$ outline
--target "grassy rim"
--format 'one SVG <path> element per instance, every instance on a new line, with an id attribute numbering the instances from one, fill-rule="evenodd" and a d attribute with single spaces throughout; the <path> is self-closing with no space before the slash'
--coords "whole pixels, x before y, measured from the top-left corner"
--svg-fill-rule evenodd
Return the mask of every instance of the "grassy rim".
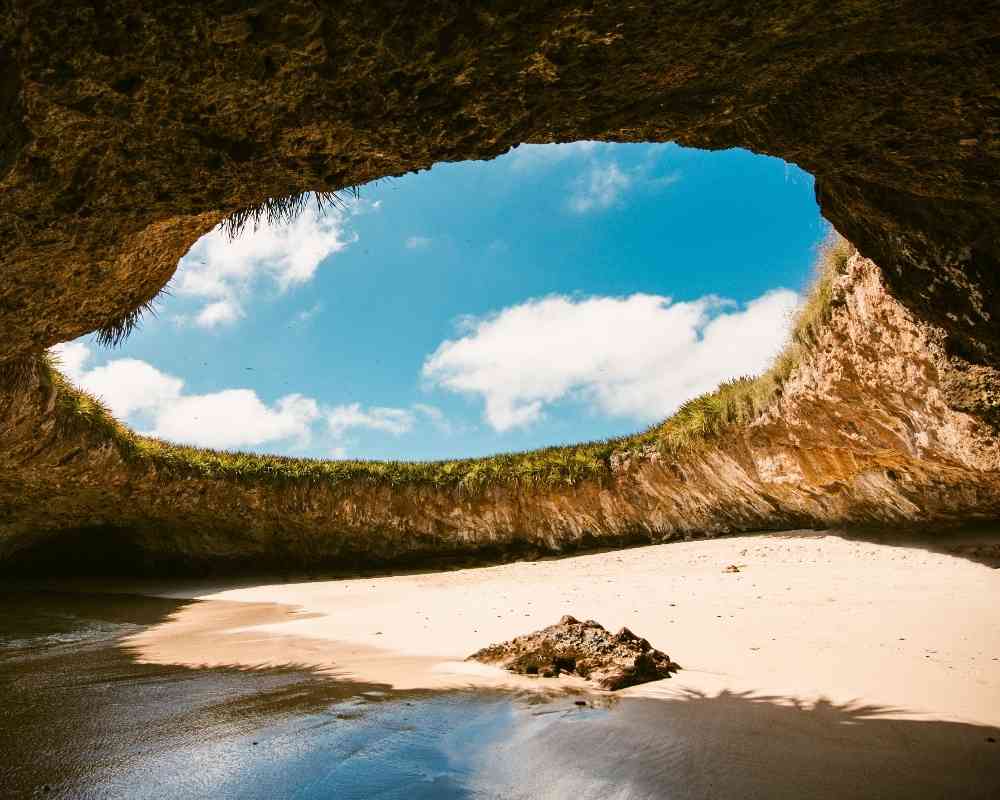
<path id="1" fill-rule="evenodd" d="M 604 481 L 612 475 L 612 454 L 641 455 L 657 452 L 673 459 L 701 446 L 736 425 L 747 424 L 760 417 L 781 394 L 782 387 L 817 339 L 834 306 L 834 281 L 855 249 L 839 235 L 831 233 L 817 257 L 814 282 L 793 322 L 788 343 L 768 370 L 756 377 L 743 377 L 722 383 L 716 390 L 688 400 L 670 417 L 642 432 L 617 438 L 474 458 L 436 461 L 332 461 L 206 449 L 174 444 L 137 434 L 116 419 L 100 401 L 72 385 L 60 372 L 54 357 L 47 352 L 40 363 L 42 379 L 56 392 L 57 424 L 61 431 L 86 434 L 114 444 L 126 462 L 149 465 L 174 474 L 204 478 L 280 482 L 310 482 L 337 483 L 359 481 L 395 487 L 421 485 L 475 492 L 495 486 L 566 488 L 588 481 Z"/>

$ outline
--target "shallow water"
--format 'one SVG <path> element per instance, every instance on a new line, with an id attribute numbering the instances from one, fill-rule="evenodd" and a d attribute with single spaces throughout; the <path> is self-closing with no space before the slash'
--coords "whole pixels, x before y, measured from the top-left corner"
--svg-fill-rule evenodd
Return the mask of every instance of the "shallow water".
<path id="1" fill-rule="evenodd" d="M 1000 746 L 996 729 L 941 721 L 886 718 L 885 710 L 862 706 L 796 705 L 794 699 L 730 694 L 663 699 L 542 698 L 536 695 L 478 691 L 402 693 L 293 670 L 194 669 L 136 663 L 121 640 L 177 611 L 185 602 L 134 596 L 14 592 L 0 595 L 0 793 L 1 797 L 130 798 L 554 798 L 588 798 L 905 797 L 1000 797 Z"/>
<path id="2" fill-rule="evenodd" d="M 0 593 L 0 797 L 137 798 L 453 798 L 468 797 L 483 754 L 497 738 L 507 734 L 519 713 L 599 714 L 607 712 L 575 706 L 571 698 L 541 707 L 538 698 L 495 693 L 392 693 L 381 686 L 334 681 L 297 670 L 192 669 L 134 663 L 122 639 L 175 613 L 185 602 L 126 595 Z"/>

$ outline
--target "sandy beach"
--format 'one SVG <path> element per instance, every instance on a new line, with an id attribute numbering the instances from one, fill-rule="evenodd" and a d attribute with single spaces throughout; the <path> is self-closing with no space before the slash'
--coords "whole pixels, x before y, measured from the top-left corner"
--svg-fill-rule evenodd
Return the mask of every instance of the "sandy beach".
<path id="1" fill-rule="evenodd" d="M 880 715 L 1000 726 L 1000 570 L 914 545 L 894 546 L 811 532 L 681 542 L 587 555 L 446 572 L 211 589 L 191 587 L 156 593 L 202 601 L 185 606 L 166 622 L 130 638 L 126 644 L 142 662 L 196 666 L 234 665 L 249 668 L 288 664 L 311 667 L 340 677 L 402 689 L 507 686 L 553 691 L 587 688 L 576 678 L 543 679 L 519 678 L 462 660 L 478 648 L 551 624 L 565 614 L 595 619 L 611 630 L 627 625 L 684 666 L 675 678 L 625 690 L 617 696 L 669 698 L 737 693 L 811 707 L 819 703 L 876 707 Z"/>

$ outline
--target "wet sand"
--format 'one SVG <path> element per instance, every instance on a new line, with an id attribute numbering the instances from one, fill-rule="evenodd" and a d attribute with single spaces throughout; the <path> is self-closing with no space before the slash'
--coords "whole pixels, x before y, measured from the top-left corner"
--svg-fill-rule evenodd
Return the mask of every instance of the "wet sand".
<path id="1" fill-rule="evenodd" d="M 0 592 L 0 793 L 5 798 L 57 798 L 69 800 L 248 800 L 349 798 L 391 800 L 683 800 L 766 798 L 953 798 L 993 800 L 1000 789 L 995 728 L 953 722 L 885 718 L 881 709 L 856 705 L 793 705 L 780 698 L 722 693 L 714 697 L 688 693 L 667 699 L 506 691 L 393 692 L 388 687 L 335 680 L 309 671 L 223 668 L 201 669 L 136 663 L 121 640 L 182 611 L 186 603 L 120 594 L 92 595 Z"/>
<path id="2" fill-rule="evenodd" d="M 100 586 L 106 592 L 173 593 L 178 599 L 120 594 L 0 594 L 0 784 L 11 797 L 269 800 L 274 797 L 319 798 L 581 800 L 870 798 L 991 800 L 1000 795 L 998 586 L 1000 570 L 923 549 L 803 534 L 720 539 L 444 573 L 233 587 Z M 566 612 L 636 629 L 686 666 L 675 678 L 615 693 L 592 691 L 576 681 L 513 678 L 456 660 L 485 643 L 547 624 Z"/>
<path id="3" fill-rule="evenodd" d="M 611 630 L 626 625 L 685 667 L 675 678 L 627 690 L 619 695 L 664 699 L 729 694 L 772 697 L 792 705 L 876 706 L 882 716 L 1000 725 L 1000 572 L 983 564 L 911 545 L 895 546 L 809 532 L 683 542 L 573 557 L 437 573 L 249 586 L 229 589 L 176 589 L 165 594 L 203 601 L 182 607 L 165 622 L 127 639 L 127 645 L 141 662 L 195 666 L 304 666 L 348 679 L 386 684 L 397 689 L 502 686 L 581 689 L 580 680 L 514 678 L 496 670 L 462 662 L 465 656 L 484 646 L 551 624 L 564 614 L 596 619 Z"/>

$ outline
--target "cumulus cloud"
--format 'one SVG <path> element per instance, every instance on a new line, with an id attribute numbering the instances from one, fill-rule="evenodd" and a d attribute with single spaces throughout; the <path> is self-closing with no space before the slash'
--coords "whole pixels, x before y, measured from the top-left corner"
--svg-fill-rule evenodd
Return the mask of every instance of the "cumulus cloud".
<path id="1" fill-rule="evenodd" d="M 257 230 L 248 230 L 232 241 L 220 227 L 202 237 L 182 259 L 172 289 L 175 295 L 199 299 L 205 303 L 190 319 L 199 326 L 209 328 L 232 323 L 245 316 L 245 303 L 252 288 L 261 283 L 269 283 L 281 292 L 310 281 L 323 260 L 332 254 L 339 252 L 358 239 L 346 230 L 349 218 L 360 211 L 361 206 L 354 202 L 346 207 L 327 208 L 323 213 L 311 208 L 290 224 L 262 225 Z"/>
<path id="2" fill-rule="evenodd" d="M 577 213 L 585 213 L 589 211 L 606 209 L 621 202 L 624 193 L 633 185 L 633 177 L 623 172 L 617 163 L 613 161 L 607 164 L 593 164 L 587 173 L 578 178 L 569 202 L 570 208 Z"/>
<path id="3" fill-rule="evenodd" d="M 304 445 L 310 440 L 312 425 L 321 415 L 316 400 L 297 394 L 284 396 L 271 405 L 265 404 L 251 389 L 229 389 L 210 394 L 179 396 L 157 407 L 154 426 L 149 432 L 153 436 L 177 442 L 183 442 L 216 448 L 255 446 L 278 441 L 293 441 L 298 445 Z"/>
<path id="4" fill-rule="evenodd" d="M 482 397 L 486 422 L 498 432 L 535 423 L 544 415 L 546 407 L 565 398 L 577 399 L 604 413 L 650 422 L 668 415 L 686 399 L 714 388 L 723 380 L 764 370 L 786 339 L 790 316 L 799 296 L 781 288 L 761 296 L 742 307 L 713 295 L 677 304 L 664 296 L 640 294 L 623 297 L 577 298 L 554 296 L 528 301 L 483 318 L 466 318 L 461 324 L 462 337 L 443 342 L 423 365 L 423 376 L 433 384 L 454 392 Z"/>
<path id="5" fill-rule="evenodd" d="M 420 236 L 411 236 L 405 240 L 405 247 L 408 249 L 423 249 L 429 247 L 433 240 L 428 237 Z"/>
<path id="6" fill-rule="evenodd" d="M 244 316 L 243 307 L 233 298 L 229 298 L 210 303 L 202 308 L 193 319 L 199 327 L 210 328 L 234 322 Z"/>
<path id="7" fill-rule="evenodd" d="M 160 371 L 146 362 L 136 359 L 126 358 L 114 360 L 80 374 L 77 382 L 80 387 L 103 400 L 114 416 L 124 419 L 138 412 L 155 412 L 180 398 L 183 387 L 183 381 Z"/>
<path id="8" fill-rule="evenodd" d="M 406 409 L 387 407 L 370 407 L 366 410 L 358 403 L 337 406 L 326 411 L 326 419 L 329 430 L 336 436 L 340 436 L 352 428 L 365 428 L 387 432 L 396 435 L 406 433 L 413 428 L 415 420 L 414 414 Z"/>
<path id="9" fill-rule="evenodd" d="M 79 377 L 84 371 L 84 366 L 91 358 L 91 350 L 85 343 L 78 341 L 72 341 L 54 345 L 49 351 L 56 359 L 62 373 L 75 383 L 79 383 Z"/>
<path id="10" fill-rule="evenodd" d="M 183 379 L 162 372 L 146 362 L 133 358 L 114 359 L 103 365 L 87 368 L 94 355 L 85 343 L 77 341 L 52 347 L 64 374 L 77 386 L 100 399 L 117 418 L 127 421 L 150 435 L 180 443 L 217 448 L 237 448 L 280 442 L 302 445 L 309 440 L 312 424 L 321 417 L 316 401 L 297 394 L 287 395 L 268 406 L 250 389 L 232 389 L 206 394 L 185 394 Z"/>
<path id="11" fill-rule="evenodd" d="M 358 403 L 329 407 L 299 393 L 287 394 L 270 404 L 263 401 L 253 389 L 231 388 L 204 394 L 187 394 L 182 379 L 159 370 L 147 362 L 131 358 L 113 359 L 102 365 L 90 366 L 95 354 L 84 342 L 74 341 L 52 347 L 64 374 L 77 386 L 102 400 L 114 415 L 149 435 L 179 443 L 222 449 L 254 447 L 264 445 L 302 448 L 324 432 L 330 440 L 329 455 L 342 458 L 346 453 L 343 438 L 351 430 L 366 429 L 398 436 L 409 432 L 422 420 L 440 429 L 448 425 L 443 413 L 433 405 L 417 404 L 411 408 L 365 407 Z"/>
<path id="12" fill-rule="evenodd" d="M 102 400 L 116 418 L 124 419 L 137 412 L 155 409 L 179 397 L 183 386 L 183 381 L 165 374 L 143 361 L 131 358 L 117 359 L 103 365 L 88 369 L 86 365 L 92 360 L 92 351 L 83 343 L 78 341 L 60 344 L 52 348 L 62 371 L 74 384 Z"/>

